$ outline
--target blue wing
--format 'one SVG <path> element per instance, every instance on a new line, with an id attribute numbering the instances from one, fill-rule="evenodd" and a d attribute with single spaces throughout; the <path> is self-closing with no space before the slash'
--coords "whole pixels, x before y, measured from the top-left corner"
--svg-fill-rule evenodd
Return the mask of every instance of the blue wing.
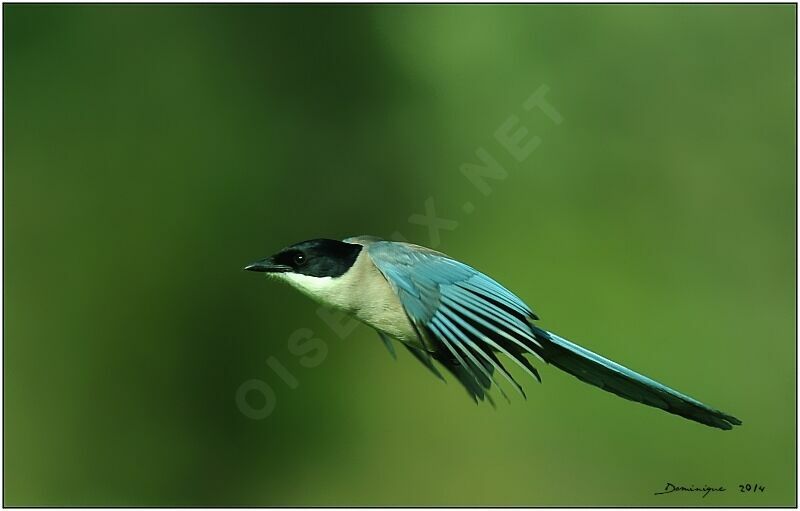
<path id="1" fill-rule="evenodd" d="M 532 354 L 586 382 L 627 399 L 637 401 L 716 428 L 729 429 L 742 423 L 737 418 L 710 407 L 690 397 L 531 324 L 530 320 L 538 319 L 525 303 L 494 280 L 472 268 L 433 250 L 410 244 L 371 240 L 367 245 L 370 257 L 397 293 L 411 321 L 431 351 L 431 356 L 444 365 L 465 387 L 474 399 L 491 399 L 487 393 L 497 372 L 505 378 L 524 396 L 521 388 L 495 356 L 495 351 L 506 354 L 536 379 L 540 380 L 537 370 L 524 358 L 524 354 Z"/>
<path id="2" fill-rule="evenodd" d="M 432 356 L 448 368 L 468 390 L 473 397 L 482 399 L 492 384 L 497 384 L 494 374 L 499 374 L 509 382 L 524 396 L 521 387 L 496 357 L 495 352 L 504 353 L 536 379 L 540 379 L 537 370 L 524 358 L 524 354 L 540 355 L 536 352 L 541 348 L 527 321 L 537 318 L 531 309 L 520 299 L 497 282 L 467 265 L 438 252 L 422 247 L 405 243 L 376 241 L 366 246 L 370 257 L 397 293 L 411 321 L 431 351 Z"/>

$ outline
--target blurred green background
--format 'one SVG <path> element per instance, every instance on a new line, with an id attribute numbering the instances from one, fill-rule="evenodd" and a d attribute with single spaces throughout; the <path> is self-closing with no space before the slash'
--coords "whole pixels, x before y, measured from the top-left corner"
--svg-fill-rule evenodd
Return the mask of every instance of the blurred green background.
<path id="1" fill-rule="evenodd" d="M 4 11 L 4 318 L 4 488 L 6 505 L 229 505 L 747 505 L 795 505 L 796 488 L 795 245 L 795 6 L 460 6 L 6 5 Z M 530 398 L 476 407 L 454 381 L 444 386 L 403 351 L 394 363 L 373 332 L 363 326 L 341 339 L 306 297 L 240 268 L 295 241 L 366 233 L 432 245 L 427 228 L 408 221 L 432 197 L 438 216 L 459 222 L 436 247 L 487 272 L 532 304 L 547 328 L 743 419 L 745 425 L 727 433 L 605 394 L 547 366 L 542 386 L 521 375 Z M 485 148 L 509 173 L 484 197 L 458 170 Z M 512 115 L 542 144 L 519 163 L 495 140 L 494 131 Z M 262 420 L 249 419 L 236 403 L 237 388 L 253 378 L 274 393 L 272 414 Z M 307 328 L 328 350 L 316 366 L 290 351 L 288 339 Z M 666 483 L 726 486 L 725 494 L 654 496 Z M 564 118 L 561 124 L 521 104 L 543 84 L 549 101 Z M 290 374 L 289 385 L 266 361 L 272 356 Z M 744 482 L 767 486 L 762 494 L 738 493 Z M 248 407 L 265 407 L 265 397 L 250 391 Z"/>

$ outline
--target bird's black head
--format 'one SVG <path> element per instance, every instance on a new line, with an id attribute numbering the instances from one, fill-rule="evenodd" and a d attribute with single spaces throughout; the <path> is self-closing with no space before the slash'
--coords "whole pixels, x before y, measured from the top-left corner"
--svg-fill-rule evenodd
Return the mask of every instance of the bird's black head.
<path id="1" fill-rule="evenodd" d="M 315 239 L 298 243 L 284 249 L 272 256 L 255 262 L 245 267 L 245 270 L 261 272 L 278 273 L 294 273 L 317 277 L 337 277 L 343 275 L 354 263 L 362 247 L 361 245 L 346 243 L 341 241 L 328 239 Z"/>

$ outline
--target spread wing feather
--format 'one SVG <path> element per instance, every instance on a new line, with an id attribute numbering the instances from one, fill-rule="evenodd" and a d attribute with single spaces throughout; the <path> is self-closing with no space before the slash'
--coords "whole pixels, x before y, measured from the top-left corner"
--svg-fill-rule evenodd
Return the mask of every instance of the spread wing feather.
<path id="1" fill-rule="evenodd" d="M 375 264 L 395 290 L 412 323 L 427 339 L 433 357 L 454 373 L 474 399 L 482 399 L 493 383 L 508 398 L 493 376 L 498 373 L 524 397 L 523 389 L 497 358 L 493 351 L 502 352 L 516 362 L 527 373 L 540 381 L 539 372 L 525 359 L 524 354 L 539 356 L 535 350 L 540 347 L 526 320 L 537 318 L 527 305 L 497 282 L 465 264 L 452 259 L 438 252 L 411 244 L 380 241 L 368 244 L 368 253 Z"/>

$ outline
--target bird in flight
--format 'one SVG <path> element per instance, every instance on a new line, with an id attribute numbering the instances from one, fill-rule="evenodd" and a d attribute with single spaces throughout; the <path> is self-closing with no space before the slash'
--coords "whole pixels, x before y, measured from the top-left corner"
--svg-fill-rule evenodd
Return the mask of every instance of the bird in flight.
<path id="1" fill-rule="evenodd" d="M 585 382 L 627 399 L 643 403 L 712 427 L 728 430 L 741 421 L 573 343 L 534 324 L 539 319 L 522 300 L 493 279 L 471 267 L 437 251 L 410 243 L 389 241 L 370 236 L 358 236 L 343 240 L 315 239 L 292 245 L 271 256 L 248 265 L 245 270 L 260 272 L 284 281 L 322 304 L 345 311 L 375 330 L 394 357 L 393 339 L 397 341 L 438 378 L 444 379 L 433 361 L 438 362 L 462 384 L 475 402 L 486 399 L 494 404 L 488 392 L 493 383 L 508 400 L 498 381 L 501 377 L 524 397 L 523 389 L 496 355 L 500 352 L 517 364 L 532 377 L 541 382 L 540 374 L 525 356 L 531 356 L 559 368 Z"/>

